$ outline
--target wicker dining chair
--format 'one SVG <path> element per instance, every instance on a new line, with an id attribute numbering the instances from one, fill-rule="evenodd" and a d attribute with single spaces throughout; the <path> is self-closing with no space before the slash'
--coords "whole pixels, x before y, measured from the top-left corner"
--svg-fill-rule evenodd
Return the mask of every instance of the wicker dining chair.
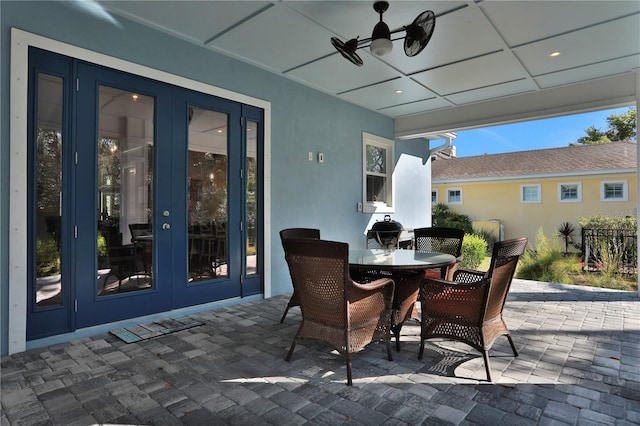
<path id="1" fill-rule="evenodd" d="M 285 239 L 309 239 L 320 240 L 320 230 L 313 228 L 288 228 L 280 231 L 279 235 L 283 244 Z M 288 312 L 291 307 L 299 306 L 299 302 L 294 288 L 293 293 L 289 301 L 281 318 L 280 323 L 284 323 L 283 322 Z M 284 243 L 283 246 L 284 249 Z"/>
<path id="2" fill-rule="evenodd" d="M 400 335 L 403 324 L 411 318 L 420 319 L 416 307 L 416 303 L 419 297 L 420 280 L 424 277 L 441 278 L 443 271 L 439 269 L 426 269 L 423 274 L 417 275 L 413 272 L 396 278 L 396 291 L 395 298 L 397 306 L 393 320 L 392 332 L 396 341 L 396 350 L 400 352 Z M 447 268 L 447 279 L 451 278 L 454 271 L 462 258 L 462 242 L 465 234 L 463 230 L 443 227 L 414 228 L 414 250 L 421 252 L 440 252 L 456 256 L 456 264 Z"/>
<path id="3" fill-rule="evenodd" d="M 492 381 L 488 352 L 498 336 L 504 335 L 508 338 L 514 357 L 518 354 L 507 326 L 502 317 L 503 309 L 519 258 L 524 253 L 528 238 L 524 237 L 495 243 L 488 272 L 475 271 L 461 268 L 454 273 L 453 281 L 431 278 L 425 278 L 421 284 L 420 297 L 422 312 L 419 360 L 423 357 L 425 339 L 442 338 L 464 342 L 482 353 L 488 381 Z"/>
<path id="4" fill-rule="evenodd" d="M 425 227 L 414 229 L 414 248 L 416 251 L 429 252 L 440 252 L 452 255 L 456 257 L 457 261 L 456 265 L 448 268 L 446 279 L 451 280 L 455 269 L 462 259 L 462 245 L 465 233 L 464 230 L 446 227 Z M 441 278 L 440 270 L 428 270 L 425 277 Z"/>
<path id="5" fill-rule="evenodd" d="M 372 342 L 385 341 L 388 360 L 392 360 L 390 345 L 390 320 L 394 287 L 393 279 L 383 278 L 364 285 L 354 282 L 349 275 L 348 244 L 339 242 L 305 239 L 284 239 L 283 243 L 294 289 L 299 299 L 302 316 L 302 320 L 286 358 L 289 362 L 299 339 L 312 339 L 326 343 L 346 358 L 347 374 L 347 385 L 352 385 L 352 372 L 351 355 L 360 350 Z"/>

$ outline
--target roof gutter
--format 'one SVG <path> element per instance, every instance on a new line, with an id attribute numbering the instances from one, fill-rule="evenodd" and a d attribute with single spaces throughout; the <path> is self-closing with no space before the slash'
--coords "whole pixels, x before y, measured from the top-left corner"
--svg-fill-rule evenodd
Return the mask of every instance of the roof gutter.
<path id="1" fill-rule="evenodd" d="M 425 140 L 430 144 L 431 140 L 445 139 L 446 141 L 444 144 L 428 150 L 428 155 L 425 159 L 423 156 L 423 165 L 427 163 L 431 159 L 433 154 L 444 151 L 450 148 L 452 141 L 457 138 L 457 134 L 452 132 L 443 133 L 439 132 L 440 133 L 426 133 L 418 135 L 411 137 L 402 137 L 397 139 L 403 140 L 416 139 L 421 138 Z"/>
<path id="2" fill-rule="evenodd" d="M 436 153 L 441 152 L 451 147 L 451 143 L 457 136 L 457 134 L 453 133 L 445 133 L 443 134 L 439 134 L 440 138 L 443 138 L 447 141 L 442 145 L 441 145 L 429 150 L 429 158 L 431 158 L 431 154 L 432 155 Z M 427 140 L 431 140 L 432 139 L 426 138 Z"/>

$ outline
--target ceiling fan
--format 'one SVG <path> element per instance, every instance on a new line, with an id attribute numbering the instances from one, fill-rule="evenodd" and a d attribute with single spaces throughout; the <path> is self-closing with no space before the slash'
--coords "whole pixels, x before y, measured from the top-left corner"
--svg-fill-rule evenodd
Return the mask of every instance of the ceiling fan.
<path id="1" fill-rule="evenodd" d="M 427 45 L 433 33 L 435 26 L 435 16 L 434 12 L 429 10 L 418 15 L 410 25 L 391 31 L 388 26 L 383 20 L 383 13 L 388 10 L 389 4 L 387 1 L 376 1 L 373 6 L 374 10 L 380 15 L 380 20 L 374 27 L 371 38 L 358 40 L 358 37 L 350 39 L 346 43 L 336 37 L 331 37 L 331 43 L 342 56 L 357 66 L 362 66 L 363 62 L 359 55 L 355 51 L 370 41 L 370 49 L 373 54 L 377 56 L 382 56 L 391 52 L 393 45 L 391 39 L 391 35 L 402 31 L 406 31 L 404 42 L 404 51 L 407 56 L 412 57 L 420 53 Z"/>

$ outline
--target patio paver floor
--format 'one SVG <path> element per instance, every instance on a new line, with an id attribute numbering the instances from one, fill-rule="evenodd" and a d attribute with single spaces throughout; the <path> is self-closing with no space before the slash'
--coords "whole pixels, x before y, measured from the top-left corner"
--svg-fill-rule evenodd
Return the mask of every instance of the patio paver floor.
<path id="1" fill-rule="evenodd" d="M 418 361 L 419 325 L 411 322 L 402 329 L 402 352 L 394 352 L 394 361 L 387 361 L 383 344 L 370 345 L 353 357 L 354 386 L 346 387 L 346 369 L 342 358 L 322 344 L 311 342 L 298 343 L 291 362 L 284 360 L 300 320 L 299 308 L 292 308 L 283 324 L 278 323 L 289 297 L 284 296 L 193 314 L 204 325 L 157 338 L 128 344 L 107 333 L 1 358 L 1 425 L 180 424 L 252 425 L 257 424 L 298 425 L 310 424 L 395 425 L 536 425 L 640 425 L 640 302 L 637 293 L 518 280 L 514 280 L 504 314 L 520 355 L 512 357 L 506 337 L 499 338 L 491 352 L 493 383 L 486 382 L 482 357 L 462 343 L 428 342 L 423 360 Z"/>

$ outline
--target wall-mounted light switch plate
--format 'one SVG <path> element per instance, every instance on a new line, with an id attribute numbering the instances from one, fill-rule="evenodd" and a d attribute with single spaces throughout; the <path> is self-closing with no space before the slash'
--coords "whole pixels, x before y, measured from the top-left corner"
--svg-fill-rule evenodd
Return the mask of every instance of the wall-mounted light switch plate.
<path id="1" fill-rule="evenodd" d="M 363 210 L 363 206 L 362 202 L 358 202 L 357 205 L 357 210 L 358 212 L 362 212 Z"/>
<path id="2" fill-rule="evenodd" d="M 308 159 L 309 161 L 313 161 L 313 152 L 310 151 L 308 154 Z"/>
<path id="3" fill-rule="evenodd" d="M 320 152 L 318 154 L 318 161 L 319 163 L 323 163 L 324 161 L 324 154 Z"/>

